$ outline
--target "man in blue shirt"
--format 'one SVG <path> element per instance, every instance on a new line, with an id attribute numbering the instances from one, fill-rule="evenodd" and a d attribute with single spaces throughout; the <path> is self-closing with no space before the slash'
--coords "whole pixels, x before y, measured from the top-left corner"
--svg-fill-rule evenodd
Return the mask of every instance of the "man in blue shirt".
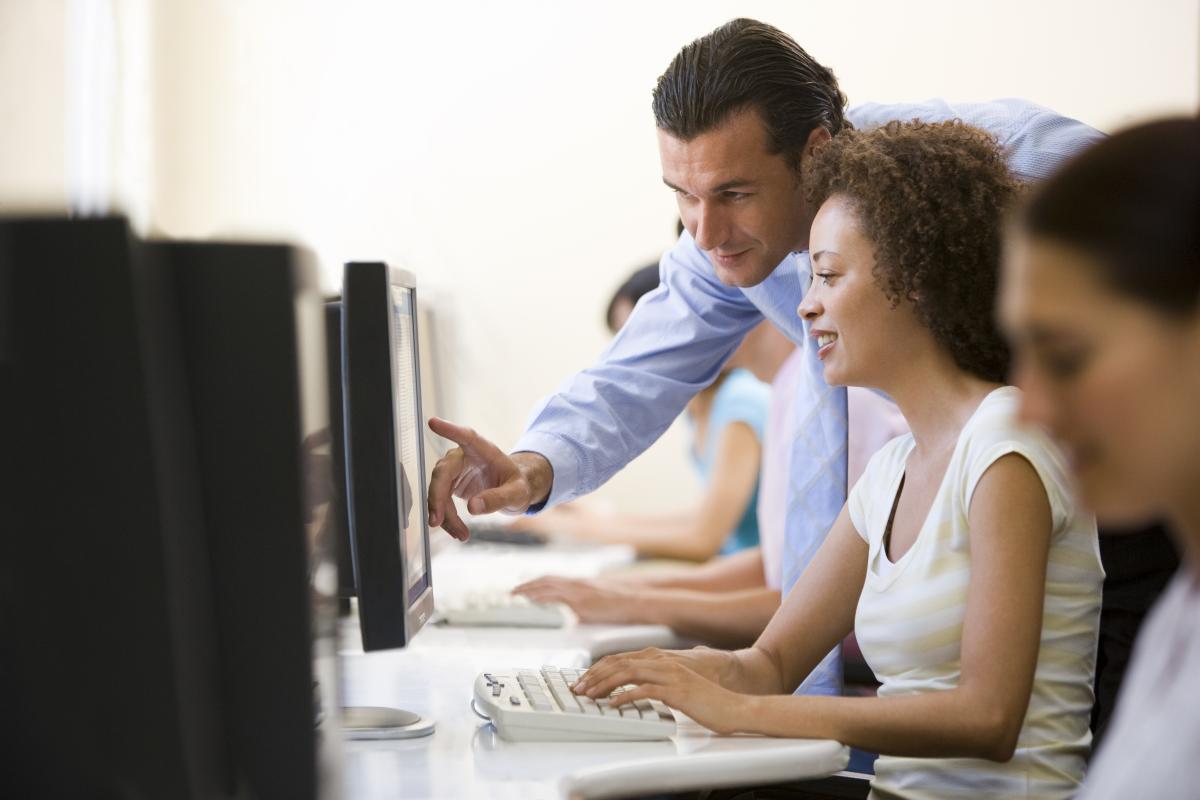
<path id="1" fill-rule="evenodd" d="M 676 194 L 685 232 L 660 262 L 662 285 L 643 299 L 598 363 L 580 372 L 538 408 L 511 456 L 472 431 L 435 418 L 430 428 L 458 443 L 435 467 L 429 490 L 429 522 L 462 540 L 469 535 L 450 498 L 463 497 L 471 513 L 536 510 L 593 491 L 661 435 L 695 393 L 711 382 L 747 331 L 766 317 L 809 355 L 795 406 L 797 437 L 790 456 L 782 589 L 786 595 L 823 540 L 846 498 L 847 413 L 845 389 L 826 386 L 813 343 L 796 312 L 811 279 L 807 250 L 809 229 L 815 212 L 804 200 L 800 177 L 810 153 L 849 124 L 862 129 L 894 120 L 960 120 L 991 131 L 1005 148 L 1013 171 L 1026 180 L 1044 179 L 1061 161 L 1101 137 L 1093 128 L 1020 100 L 976 104 L 863 105 L 843 113 L 846 101 L 832 75 L 778 28 L 738 18 L 683 48 L 659 79 L 653 97 L 664 183 Z M 839 693 L 840 665 L 832 652 L 801 687 L 802 692 Z"/>

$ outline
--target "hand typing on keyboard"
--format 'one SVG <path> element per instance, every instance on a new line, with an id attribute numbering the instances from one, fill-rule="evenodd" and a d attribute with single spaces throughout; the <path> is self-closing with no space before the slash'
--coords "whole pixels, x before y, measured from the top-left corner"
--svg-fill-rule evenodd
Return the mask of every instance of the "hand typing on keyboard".
<path id="1" fill-rule="evenodd" d="M 646 701 L 663 703 L 682 712 L 695 721 L 718 733 L 730 733 L 748 730 L 747 724 L 754 719 L 754 704 L 763 698 L 729 690 L 705 675 L 700 674 L 687 660 L 703 648 L 677 653 L 650 648 L 642 651 L 605 657 L 580 676 L 571 689 L 579 698 L 607 698 L 610 706 L 616 709 Z M 719 659 L 721 651 L 709 651 L 711 663 Z M 695 665 L 704 668 L 712 666 L 701 661 Z"/>
<path id="2" fill-rule="evenodd" d="M 616 699 L 629 689 L 621 687 L 606 696 L 592 697 L 578 695 L 570 688 L 584 672 L 579 670 L 545 667 L 540 670 L 523 669 L 484 673 L 476 679 L 475 702 L 493 723 L 501 737 L 510 740 L 603 741 L 667 739 L 675 732 L 674 715 L 668 707 L 659 701 L 646 698 L 618 703 Z"/>

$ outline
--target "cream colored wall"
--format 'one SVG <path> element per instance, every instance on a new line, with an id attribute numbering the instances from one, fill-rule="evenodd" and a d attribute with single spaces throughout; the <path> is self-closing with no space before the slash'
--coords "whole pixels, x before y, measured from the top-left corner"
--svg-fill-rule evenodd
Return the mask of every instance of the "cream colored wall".
<path id="1" fill-rule="evenodd" d="M 837 73 L 852 102 L 912 100 L 935 96 L 964 100 L 1022 95 L 1107 130 L 1161 113 L 1195 113 L 1200 97 L 1200 7 L 1196 0 L 1056 2 L 1052 0 L 865 2 L 852 3 L 667 1 L 398 3 L 219 0 L 154 3 L 112 0 L 119 30 L 146 30 L 147 81 L 123 80 L 126 95 L 149 85 L 145 129 L 131 123 L 123 137 L 142 140 L 152 166 L 124 173 L 132 184 L 115 193 L 142 203 L 147 227 L 176 236 L 282 236 L 309 244 L 320 257 L 330 289 L 342 260 L 381 257 L 411 269 L 436 307 L 449 414 L 507 444 L 513 443 L 532 404 L 604 347 L 601 313 L 609 293 L 632 267 L 658 256 L 673 240 L 674 203 L 660 182 L 648 96 L 655 79 L 681 45 L 737 14 L 757 17 L 782 27 Z M 0 1 L 0 109 L 36 109 L 12 134 L 0 124 L 0 198 L 61 194 L 61 84 L 52 71 L 62 52 L 29 46 L 29 31 L 53 31 L 62 2 Z M 698 491 L 682 456 L 685 436 L 676 429 L 606 489 L 607 496 L 629 508 L 678 507 Z M 120 52 L 124 76 L 138 63 L 127 40 Z M 26 67 L 33 60 L 45 70 L 32 80 Z"/>
<path id="2" fill-rule="evenodd" d="M 0 3 L 0 215 L 23 210 L 62 210 L 66 208 L 65 109 L 65 3 L 60 0 L 5 0 Z"/>

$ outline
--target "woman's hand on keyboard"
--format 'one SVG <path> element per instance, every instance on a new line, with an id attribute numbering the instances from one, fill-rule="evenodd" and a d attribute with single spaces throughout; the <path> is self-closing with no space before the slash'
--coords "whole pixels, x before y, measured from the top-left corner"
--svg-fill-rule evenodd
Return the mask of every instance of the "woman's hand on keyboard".
<path id="1" fill-rule="evenodd" d="M 512 593 L 521 595 L 536 603 L 563 603 L 569 606 L 582 623 L 628 624 L 649 621 L 642 618 L 635 588 L 608 581 L 603 581 L 547 576 L 524 583 L 514 588 Z"/>
<path id="2" fill-rule="evenodd" d="M 621 678 L 636 664 L 662 663 L 680 665 L 706 680 L 721 686 L 727 686 L 736 667 L 736 660 L 733 653 L 702 646 L 686 650 L 662 650 L 658 648 L 648 648 L 638 651 L 607 656 L 594 663 L 576 685 L 576 693 L 585 693 L 593 697 L 607 696 L 614 689 L 630 682 Z"/>
<path id="3" fill-rule="evenodd" d="M 611 697 L 608 704 L 616 707 L 646 699 L 658 700 L 682 712 L 700 724 L 718 733 L 732 733 L 750 730 L 753 721 L 747 709 L 754 698 L 726 689 L 698 673 L 681 660 L 634 653 L 604 658 L 588 670 L 574 688 L 576 692 L 595 698 L 607 696 L 620 687 L 629 686 Z M 605 669 L 599 680 L 592 677 L 593 670 L 606 662 Z"/>

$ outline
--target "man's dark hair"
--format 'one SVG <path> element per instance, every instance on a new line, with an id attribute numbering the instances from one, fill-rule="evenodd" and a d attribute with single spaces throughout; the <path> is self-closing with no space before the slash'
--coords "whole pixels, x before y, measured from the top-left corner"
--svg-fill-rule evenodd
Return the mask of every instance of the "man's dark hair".
<path id="1" fill-rule="evenodd" d="M 1200 119 L 1176 117 L 1139 126 L 1113 136 L 1078 155 L 1041 187 L 1023 211 L 1022 224 L 1030 236 L 1057 241 L 1083 251 L 1092 258 L 1110 288 L 1141 301 L 1167 315 L 1186 316 L 1200 312 Z"/>
<path id="2" fill-rule="evenodd" d="M 684 47 L 674 58 L 653 89 L 653 106 L 657 127 L 686 142 L 721 125 L 734 114 L 751 108 L 759 113 L 765 124 L 773 153 L 783 154 L 792 168 L 798 172 L 803 149 L 810 133 L 819 126 L 836 135 L 844 126 L 843 108 L 847 103 L 831 70 L 814 61 L 791 37 L 773 26 L 741 17 L 727 23 Z"/>

